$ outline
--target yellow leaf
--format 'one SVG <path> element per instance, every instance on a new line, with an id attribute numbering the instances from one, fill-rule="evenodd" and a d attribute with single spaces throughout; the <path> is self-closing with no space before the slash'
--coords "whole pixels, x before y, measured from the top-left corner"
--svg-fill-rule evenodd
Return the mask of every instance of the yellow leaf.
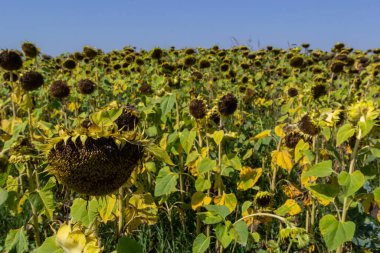
<path id="1" fill-rule="evenodd" d="M 247 190 L 251 188 L 255 185 L 262 174 L 262 168 L 259 168 L 253 169 L 247 166 L 244 166 L 241 170 L 239 175 L 240 179 L 238 182 L 237 187 L 238 190 L 242 190 L 243 191 Z"/>
<path id="2" fill-rule="evenodd" d="M 272 161 L 274 161 L 276 165 L 277 165 L 282 168 L 285 169 L 290 173 L 293 166 L 293 165 L 290 153 L 286 150 L 281 150 L 283 151 L 273 151 L 272 154 Z"/>
<path id="3" fill-rule="evenodd" d="M 214 199 L 214 203 L 217 205 L 223 205 L 229 208 L 230 212 L 233 212 L 237 205 L 237 200 L 236 196 L 232 193 L 227 194 L 223 193 L 223 195 L 215 197 Z"/>
<path id="4" fill-rule="evenodd" d="M 274 211 L 277 215 L 284 216 L 287 214 L 291 215 L 295 215 L 300 213 L 302 210 L 301 208 L 296 201 L 292 199 L 288 199 L 283 205 L 276 210 Z"/>
<path id="5" fill-rule="evenodd" d="M 270 135 L 271 131 L 272 130 L 265 130 L 253 137 L 253 139 L 261 139 L 266 137 Z"/>
<path id="6" fill-rule="evenodd" d="M 275 127 L 275 134 L 280 137 L 283 138 L 285 137 L 285 133 L 283 132 L 283 128 L 285 125 L 286 124 L 282 124 Z"/>
<path id="7" fill-rule="evenodd" d="M 191 205 L 193 210 L 195 210 L 203 206 L 207 205 L 211 203 L 212 198 L 206 195 L 205 193 L 201 192 L 197 192 L 195 193 L 194 193 L 191 199 Z"/>
<path id="8" fill-rule="evenodd" d="M 108 195 L 104 197 L 102 197 L 100 198 L 98 202 L 99 202 L 99 209 L 98 207 L 99 214 L 102 220 L 105 224 L 111 219 L 111 217 L 113 218 L 112 212 L 115 206 L 116 202 L 116 196 L 114 195 Z"/>
<path id="9" fill-rule="evenodd" d="M 221 142 L 224 136 L 224 131 L 222 130 L 218 130 L 220 131 L 215 131 L 213 134 L 213 138 L 216 144 L 219 145 Z"/>

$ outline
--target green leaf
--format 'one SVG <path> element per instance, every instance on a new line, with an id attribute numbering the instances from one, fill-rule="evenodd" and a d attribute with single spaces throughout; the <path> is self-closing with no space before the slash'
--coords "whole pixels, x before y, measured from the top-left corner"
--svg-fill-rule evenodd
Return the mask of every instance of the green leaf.
<path id="1" fill-rule="evenodd" d="M 230 213 L 230 211 L 228 207 L 223 205 L 206 205 L 205 208 L 209 211 L 215 214 L 220 215 L 224 220 Z"/>
<path id="2" fill-rule="evenodd" d="M 156 183 L 154 195 L 157 197 L 157 196 L 168 195 L 171 193 L 176 191 L 177 179 L 178 181 L 179 176 L 177 173 L 171 172 L 169 167 L 163 167 L 159 172 L 156 181 Z"/>
<path id="3" fill-rule="evenodd" d="M 56 236 L 55 235 L 47 238 L 46 238 L 42 245 L 37 249 L 37 253 L 64 253 L 64 250 L 58 245 L 57 244 L 55 240 L 56 240 Z"/>
<path id="4" fill-rule="evenodd" d="M 219 223 L 223 221 L 223 219 L 222 217 L 211 212 L 204 212 L 206 213 L 202 213 L 202 222 L 209 225 L 215 224 Z"/>
<path id="5" fill-rule="evenodd" d="M 358 125 L 361 131 L 360 136 L 357 137 L 360 139 L 361 139 L 370 133 L 370 132 L 374 126 L 375 125 L 375 121 L 368 118 L 364 121 L 360 121 L 359 120 Z"/>
<path id="6" fill-rule="evenodd" d="M 162 96 L 160 107 L 162 112 L 161 119 L 164 122 L 166 122 L 166 115 L 171 111 L 174 106 L 176 99 L 176 95 L 174 94 L 169 94 L 163 97 Z"/>
<path id="7" fill-rule="evenodd" d="M 193 151 L 187 156 L 185 165 L 188 165 L 193 162 L 199 157 L 199 153 L 195 150 Z"/>
<path id="8" fill-rule="evenodd" d="M 233 225 L 233 229 L 230 230 L 234 231 L 234 236 L 236 241 L 243 246 L 246 246 L 249 234 L 247 224 L 243 221 L 241 220 Z"/>
<path id="9" fill-rule="evenodd" d="M 342 187 L 343 185 L 343 196 L 346 197 L 353 195 L 356 192 L 363 186 L 365 182 L 365 178 L 362 172 L 358 170 L 357 170 L 350 174 L 345 171 L 343 171 L 339 174 L 338 178 L 338 182 Z"/>
<path id="10" fill-rule="evenodd" d="M 71 208 L 71 213 L 72 221 L 75 222 L 80 222 L 85 226 L 86 226 L 88 229 L 95 220 L 98 213 L 98 209 L 99 205 L 97 200 L 94 199 L 90 201 L 87 201 L 83 199 L 79 198 L 78 198 L 76 199 L 75 199 Z"/>
<path id="11" fill-rule="evenodd" d="M 327 160 L 314 165 L 307 171 L 303 174 L 306 176 L 326 177 L 331 175 L 333 171 L 332 168 L 332 162 L 331 160 Z"/>
<path id="12" fill-rule="evenodd" d="M 330 201 L 334 201 L 335 197 L 337 196 L 339 192 L 339 188 L 337 184 L 317 184 L 315 185 L 311 185 L 307 187 L 311 192 L 311 193 L 317 197 L 318 197 L 329 200 Z"/>
<path id="13" fill-rule="evenodd" d="M 348 123 L 340 127 L 337 133 L 336 143 L 336 147 L 337 147 L 343 143 L 343 142 L 347 140 L 355 134 L 355 129 L 351 126 L 352 125 Z"/>
<path id="14" fill-rule="evenodd" d="M 186 129 L 181 133 L 180 138 L 180 142 L 182 147 L 186 153 L 187 154 L 189 154 L 191 149 L 193 146 L 194 141 L 196 137 L 196 131 L 192 130 L 193 131 L 189 131 L 188 129 Z"/>
<path id="15" fill-rule="evenodd" d="M 209 248 L 210 242 L 210 238 L 205 236 L 203 233 L 200 233 L 196 238 L 193 243 L 192 252 L 195 253 L 203 253 Z"/>
<path id="16" fill-rule="evenodd" d="M 117 249 L 117 253 L 143 253 L 143 249 L 141 245 L 139 243 L 132 239 L 127 237 L 122 237 L 118 240 Z"/>
<path id="17" fill-rule="evenodd" d="M 218 224 L 216 228 L 215 229 L 215 233 L 217 238 L 221 243 L 223 247 L 223 248 L 227 248 L 231 242 L 233 238 L 232 238 L 228 232 L 229 231 L 229 227 L 223 224 Z"/>
<path id="18" fill-rule="evenodd" d="M 350 221 L 346 222 L 341 222 L 337 221 L 333 215 L 330 214 L 323 216 L 319 223 L 319 227 L 320 231 L 329 250 L 335 250 L 345 242 L 352 241 L 355 230 L 355 223 Z"/>
<path id="19" fill-rule="evenodd" d="M 53 212 L 55 208 L 54 199 L 53 193 L 51 189 L 55 185 L 51 179 L 43 189 L 31 193 L 28 198 L 30 202 L 38 211 L 39 212 L 44 211 L 44 213 L 47 217 L 48 219 L 52 220 L 53 216 Z"/>
<path id="20" fill-rule="evenodd" d="M 197 168 L 199 172 L 199 173 L 204 174 L 213 170 L 216 166 L 216 160 L 213 160 L 207 157 L 203 159 L 202 160 L 198 165 Z"/>
<path id="21" fill-rule="evenodd" d="M 202 177 L 203 176 L 201 176 L 196 179 L 195 186 L 196 190 L 201 192 L 207 190 L 211 188 L 211 181 Z"/>
<path id="22" fill-rule="evenodd" d="M 93 123 L 100 127 L 102 126 L 106 127 L 107 126 L 111 126 L 116 119 L 122 114 L 122 108 L 120 108 L 118 109 L 104 110 L 91 114 L 90 117 Z"/>
<path id="23" fill-rule="evenodd" d="M 218 130 L 220 131 L 216 131 L 214 132 L 212 138 L 213 136 L 213 139 L 217 145 L 221 145 L 220 144 L 224 136 L 224 131 L 222 130 Z"/>
<path id="24" fill-rule="evenodd" d="M 7 200 L 8 196 L 8 192 L 2 188 L 0 188 L 0 206 Z"/>
<path id="25" fill-rule="evenodd" d="M 22 226 L 21 228 L 17 229 L 11 229 L 8 233 L 6 237 L 4 246 L 5 246 L 6 251 L 10 252 L 10 251 L 14 250 L 18 253 L 28 252 L 28 240 L 26 234 Z"/>
<path id="26" fill-rule="evenodd" d="M 378 206 L 379 205 L 380 207 L 380 187 L 376 187 L 378 188 L 375 188 L 374 192 L 373 190 L 374 199 Z"/>
<path id="27" fill-rule="evenodd" d="M 174 164 L 171 159 L 167 152 L 165 150 L 158 146 L 153 143 L 149 143 L 145 148 L 146 151 L 152 154 L 158 159 L 164 162 L 169 165 L 174 165 Z"/>

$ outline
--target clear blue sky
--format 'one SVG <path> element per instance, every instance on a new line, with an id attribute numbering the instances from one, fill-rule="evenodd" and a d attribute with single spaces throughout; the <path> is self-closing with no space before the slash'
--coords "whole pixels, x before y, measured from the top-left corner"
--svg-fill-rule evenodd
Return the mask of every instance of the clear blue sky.
<path id="1" fill-rule="evenodd" d="M 85 45 L 90 45 L 107 51 L 128 45 L 149 49 L 155 46 L 168 47 L 174 45 L 178 48 L 183 47 L 209 47 L 216 44 L 222 47 L 233 46 L 232 37 L 236 38 L 240 43 L 246 43 L 251 39 L 256 49 L 259 41 L 262 47 L 270 44 L 277 47 L 287 48 L 288 44 L 309 42 L 313 48 L 330 49 L 335 42 L 342 41 L 353 47 L 363 49 L 380 47 L 380 0 L 260 0 L 135 0 L 66 0 L 62 1 L 50 0 L 2 0 L 0 19 L 0 48 L 19 48 L 22 41 L 28 40 L 36 43 L 44 52 L 52 55 L 79 50 Z"/>

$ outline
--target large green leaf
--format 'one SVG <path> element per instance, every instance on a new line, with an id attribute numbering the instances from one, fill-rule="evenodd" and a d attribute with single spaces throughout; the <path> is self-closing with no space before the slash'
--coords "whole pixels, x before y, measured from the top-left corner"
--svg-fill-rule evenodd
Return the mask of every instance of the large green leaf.
<path id="1" fill-rule="evenodd" d="M 204 253 L 208 248 L 210 244 L 210 237 L 205 237 L 207 236 L 202 233 L 201 232 L 196 238 L 193 243 L 192 252 L 195 253 Z"/>
<path id="2" fill-rule="evenodd" d="M 323 216 L 319 223 L 319 227 L 320 231 L 329 250 L 334 250 L 336 249 L 345 242 L 352 241 L 355 230 L 355 223 L 350 221 L 346 222 L 341 222 L 337 221 L 333 215 L 330 214 Z"/>
<path id="3" fill-rule="evenodd" d="M 21 228 L 17 229 L 11 229 L 8 233 L 6 237 L 4 246 L 5 246 L 6 251 L 10 252 L 14 250 L 18 253 L 28 252 L 28 240 L 26 234 L 22 226 Z"/>
<path id="4" fill-rule="evenodd" d="M 118 240 L 117 249 L 117 253 L 143 253 L 143 249 L 141 245 L 139 243 L 132 239 L 127 237 L 122 237 Z"/>
<path id="5" fill-rule="evenodd" d="M 227 248 L 233 239 L 233 238 L 229 233 L 229 226 L 224 224 L 218 224 L 216 228 L 215 229 L 215 233 L 217 238 L 221 243 L 224 248 Z M 229 220 L 228 222 L 230 223 Z"/>
<path id="6" fill-rule="evenodd" d="M 179 176 L 177 173 L 171 172 L 169 167 L 163 167 L 159 172 L 156 181 L 155 189 L 154 194 L 156 196 L 168 195 L 173 192 L 177 191 L 176 187 Z"/>
<path id="7" fill-rule="evenodd" d="M 361 139 L 370 133 L 370 132 L 375 125 L 375 121 L 368 118 L 364 121 L 360 121 L 359 120 L 358 125 L 361 131 L 360 134 L 359 138 Z"/>
<path id="8" fill-rule="evenodd" d="M 212 213 L 219 215 L 224 219 L 231 213 L 229 208 L 227 206 L 221 205 L 206 205 L 205 208 Z"/>
<path id="9" fill-rule="evenodd" d="M 158 146 L 153 143 L 151 143 L 147 145 L 146 144 L 145 149 L 146 151 L 152 154 L 158 159 L 164 162 L 169 165 L 174 165 L 174 164 L 171 159 L 167 152 L 165 150 Z"/>
<path id="10" fill-rule="evenodd" d="M 248 239 L 249 233 L 247 224 L 242 220 L 233 225 L 233 229 L 232 227 L 231 232 L 233 231 L 234 236 L 236 241 L 240 244 L 244 246 L 246 246 Z"/>
<path id="11" fill-rule="evenodd" d="M 72 221 L 75 222 L 80 222 L 85 226 L 90 228 L 91 224 L 95 221 L 96 217 L 98 214 L 98 209 L 99 205 L 97 200 L 94 199 L 90 201 L 87 201 L 83 199 L 79 198 L 75 199 L 71 208 L 71 213 Z"/>
<path id="12" fill-rule="evenodd" d="M 53 217 L 53 212 L 55 208 L 54 199 L 52 189 L 55 185 L 52 178 L 42 189 L 31 193 L 28 198 L 30 202 L 38 211 L 39 212 L 44 211 L 44 213 L 50 221 Z"/>
<path id="13" fill-rule="evenodd" d="M 109 110 L 104 110 L 91 114 L 90 117 L 93 123 L 101 127 L 102 126 L 106 127 L 107 126 L 111 126 L 116 119 L 122 114 L 122 108 L 117 108 Z"/>
<path id="14" fill-rule="evenodd" d="M 166 122 L 167 114 L 171 111 L 174 106 L 176 99 L 176 95 L 174 94 L 169 94 L 165 96 L 161 99 L 160 107 L 162 112 L 161 119 L 164 122 Z"/>
<path id="15" fill-rule="evenodd" d="M 342 187 L 343 185 L 343 196 L 346 197 L 353 195 L 356 192 L 363 186 L 365 182 L 365 178 L 362 172 L 358 170 L 357 170 L 350 174 L 345 171 L 343 171 L 339 174 L 338 178 L 338 182 Z"/>
<path id="16" fill-rule="evenodd" d="M 336 145 L 337 147 L 345 141 L 347 140 L 355 134 L 355 128 L 352 127 L 351 124 L 347 123 L 339 128 L 337 135 L 336 141 Z"/>
<path id="17" fill-rule="evenodd" d="M 311 176 L 322 177 L 326 177 L 331 175 L 333 171 L 332 168 L 332 161 L 330 160 L 326 160 L 312 166 L 309 170 L 304 173 L 305 176 Z"/>
<path id="18" fill-rule="evenodd" d="M 42 245 L 38 248 L 36 253 L 64 253 L 64 250 L 58 245 L 57 245 L 56 241 L 56 237 L 55 235 L 47 238 L 46 238 Z"/>
<path id="19" fill-rule="evenodd" d="M 199 162 L 197 168 L 199 172 L 199 173 L 204 174 L 213 170 L 216 166 L 216 160 L 213 160 L 207 157 L 203 159 Z"/>
<path id="20" fill-rule="evenodd" d="M 189 154 L 191 149 L 193 146 L 194 141 L 196 137 L 196 131 L 193 130 L 189 131 L 188 129 L 184 129 L 186 130 L 183 130 L 180 136 L 180 142 L 182 147 L 186 153 L 187 154 Z"/>

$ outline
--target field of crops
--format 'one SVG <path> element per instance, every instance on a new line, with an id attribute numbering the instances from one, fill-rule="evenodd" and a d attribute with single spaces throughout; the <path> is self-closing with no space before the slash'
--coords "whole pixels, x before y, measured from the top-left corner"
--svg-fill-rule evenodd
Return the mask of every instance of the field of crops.
<path id="1" fill-rule="evenodd" d="M 313 50 L 306 43 L 286 50 L 270 47 L 254 50 L 242 45 L 225 50 L 218 47 L 202 48 L 136 50 L 132 46 L 106 53 L 87 45 L 81 52 L 67 53 L 54 58 L 44 54 L 32 43 L 24 42 L 20 50 L 1 50 L 0 56 L 0 252 L 78 253 L 111 252 L 260 252 L 380 252 L 380 126 L 380 49 L 356 50 L 337 42 L 329 52 Z"/>

